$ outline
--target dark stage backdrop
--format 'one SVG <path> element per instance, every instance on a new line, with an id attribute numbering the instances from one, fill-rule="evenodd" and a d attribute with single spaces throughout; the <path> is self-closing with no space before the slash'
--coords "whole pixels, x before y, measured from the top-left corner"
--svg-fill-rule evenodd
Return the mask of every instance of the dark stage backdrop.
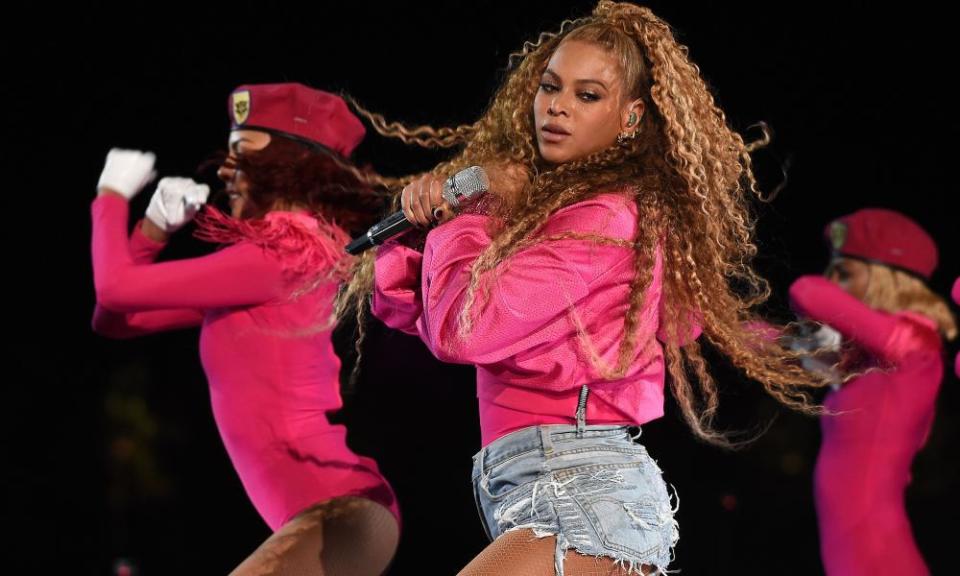
<path id="1" fill-rule="evenodd" d="M 5 16 L 3 106 L 5 276 L 8 293 L 2 447 L 2 508 L 6 574 L 108 574 L 117 558 L 131 558 L 143 575 L 226 573 L 270 534 L 243 494 L 214 427 L 194 330 L 118 342 L 96 337 L 88 328 L 94 303 L 89 256 L 89 206 L 107 149 L 114 146 L 155 150 L 161 175 L 194 175 L 201 161 L 226 146 L 226 96 L 240 83 L 295 81 L 346 93 L 393 119 L 438 125 L 473 121 L 502 77 L 508 55 L 526 40 L 592 8 L 592 2 L 276 3 L 238 1 L 233 3 L 33 5 Z M 759 206 L 760 267 L 772 282 L 771 317 L 786 319 L 784 292 L 794 276 L 823 269 L 827 256 L 819 234 L 829 218 L 868 205 L 900 209 L 920 221 L 939 241 L 942 263 L 933 284 L 944 295 L 960 271 L 956 198 L 956 99 L 952 80 L 955 31 L 946 15 L 914 2 L 886 9 L 870 3 L 657 2 L 649 6 L 675 26 L 736 128 L 750 137 L 752 124 L 764 120 L 776 131 L 773 145 L 756 156 L 762 184 L 769 190 L 781 181 L 780 165 L 789 165 L 789 183 L 774 202 Z M 810 479 L 819 441 L 818 422 L 781 410 L 742 377 L 718 361 L 725 392 L 720 423 L 733 429 L 770 429 L 748 449 L 732 454 L 695 442 L 669 401 L 665 417 L 644 427 L 642 438 L 680 494 L 680 538 L 675 566 L 686 574 L 820 574 Z M 480 447 L 472 368 L 440 365 L 417 340 L 371 322 L 361 380 L 336 419 L 349 425 L 352 448 L 376 458 L 396 489 L 404 514 L 404 530 L 392 574 L 452 574 L 485 545 L 470 491 L 470 456 Z M 951 374 L 942 385 L 937 423 L 927 449 L 917 458 L 907 503 L 918 541 L 935 574 L 953 569 L 958 474 L 957 381 Z M 390 175 L 424 169 L 445 156 L 370 135 L 357 155 Z M 181 231 L 164 257 L 187 257 L 209 249 Z M 350 362 L 351 326 L 338 331 L 338 348 Z M 151 193 L 146 190 L 132 205 L 141 214 Z"/>

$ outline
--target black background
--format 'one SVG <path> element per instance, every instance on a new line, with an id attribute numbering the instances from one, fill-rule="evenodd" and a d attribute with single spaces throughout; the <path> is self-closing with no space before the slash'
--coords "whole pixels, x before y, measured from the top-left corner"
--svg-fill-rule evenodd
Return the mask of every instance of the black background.
<path id="1" fill-rule="evenodd" d="M 556 30 L 563 19 L 588 12 L 592 2 L 350 3 L 332 8 L 321 3 L 275 5 L 253 2 L 138 5 L 34 6 L 29 12 L 5 17 L 3 98 L 4 172 L 8 370 L 2 411 L 4 564 L 25 573 L 108 574 L 117 558 L 130 558 L 143 575 L 226 573 L 270 534 L 244 495 L 213 424 L 193 330 L 121 342 L 102 339 L 89 330 L 93 296 L 89 258 L 89 206 L 106 151 L 114 146 L 154 150 L 161 175 L 192 175 L 201 161 L 226 145 L 226 96 L 239 83 L 296 81 L 349 94 L 392 119 L 441 125 L 473 121 L 502 77 L 508 55 L 542 30 Z M 789 184 L 773 203 L 759 206 L 759 267 L 774 283 L 769 314 L 784 318 L 784 291 L 796 275 L 823 269 L 827 256 L 819 234 L 830 218 L 869 205 L 899 209 L 924 224 L 941 246 L 941 265 L 931 285 L 943 295 L 960 272 L 956 203 L 954 33 L 947 15 L 916 3 L 885 10 L 874 4 L 655 2 L 647 4 L 676 28 L 736 129 L 750 135 L 749 126 L 763 119 L 775 130 L 775 142 L 755 158 L 765 188 L 778 184 L 781 164 L 790 163 Z M 785 412 L 718 360 L 725 392 L 721 424 L 737 429 L 772 428 L 745 452 L 729 453 L 695 442 L 669 401 L 666 417 L 645 427 L 643 440 L 679 492 L 681 536 L 675 566 L 687 574 L 817 574 L 820 570 L 810 479 L 819 439 L 817 420 Z M 406 522 L 392 574 L 453 574 L 485 545 L 469 487 L 470 457 L 480 446 L 471 367 L 439 365 L 416 339 L 392 332 L 371 320 L 363 376 L 339 418 L 349 425 L 352 448 L 375 457 L 398 493 Z M 958 482 L 957 380 L 951 373 L 943 383 L 934 433 L 916 463 L 907 501 L 919 546 L 935 574 L 951 571 Z M 445 156 L 370 136 L 357 155 L 393 175 L 425 168 Z M 164 257 L 186 257 L 208 249 L 182 231 Z M 350 330 L 340 331 L 339 349 L 348 353 Z M 135 214 L 146 208 L 149 192 L 133 201 Z"/>

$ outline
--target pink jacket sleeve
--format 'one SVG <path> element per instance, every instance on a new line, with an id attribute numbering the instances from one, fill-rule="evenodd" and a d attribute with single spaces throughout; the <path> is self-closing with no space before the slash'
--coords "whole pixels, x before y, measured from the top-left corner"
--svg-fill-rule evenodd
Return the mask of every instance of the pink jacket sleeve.
<path id="1" fill-rule="evenodd" d="M 802 276 L 791 285 L 789 293 L 792 306 L 800 314 L 829 325 L 873 355 L 895 363 L 908 353 L 920 347 L 935 349 L 939 347 L 925 334 L 919 336 L 914 322 L 902 319 L 900 315 L 895 315 L 873 309 L 824 277 L 816 276 Z"/>
<path id="2" fill-rule="evenodd" d="M 283 295 L 283 277 L 280 265 L 260 248 L 251 244 L 239 243 L 204 257 L 161 263 L 150 263 L 163 246 L 144 237 L 138 228 L 127 242 L 128 204 L 124 199 L 111 195 L 97 197 L 92 206 L 92 251 L 97 310 L 94 317 L 94 329 L 109 336 L 124 337 L 154 331 L 196 325 L 202 318 L 202 310 L 211 308 L 260 304 Z"/>
<path id="3" fill-rule="evenodd" d="M 599 244 L 589 239 L 557 239 L 541 241 L 512 255 L 481 278 L 481 286 L 472 309 L 472 329 L 465 338 L 458 333 L 459 317 L 469 283 L 471 266 L 479 254 L 492 241 L 487 232 L 488 216 L 465 214 L 439 227 L 428 235 L 422 262 L 422 313 L 417 324 L 420 335 L 438 359 L 458 363 L 492 364 L 538 345 L 561 337 L 569 331 L 569 323 L 557 321 L 559 316 L 567 317 L 578 302 L 589 293 L 593 284 L 607 274 L 615 274 L 624 266 L 633 266 L 633 250 L 629 247 Z M 636 239 L 636 205 L 621 195 L 602 195 L 563 209 L 552 216 L 541 232 L 541 236 L 553 236 L 571 232 L 591 234 L 630 241 Z"/>
<path id="4" fill-rule="evenodd" d="M 371 312 L 388 326 L 412 335 L 418 335 L 416 324 L 421 315 L 422 307 L 420 283 L 421 279 L 420 274 L 423 256 L 421 253 L 396 241 L 389 241 L 378 248 L 375 263 L 375 287 L 372 298 Z"/>

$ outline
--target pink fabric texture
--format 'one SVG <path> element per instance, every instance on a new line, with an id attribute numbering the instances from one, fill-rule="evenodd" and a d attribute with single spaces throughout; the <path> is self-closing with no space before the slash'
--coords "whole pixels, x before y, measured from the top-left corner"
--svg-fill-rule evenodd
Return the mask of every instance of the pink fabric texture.
<path id="1" fill-rule="evenodd" d="M 552 215 L 538 234 L 545 239 L 515 253 L 482 278 L 482 288 L 473 307 L 472 328 L 464 338 L 459 332 L 459 317 L 469 283 L 469 268 L 483 249 L 491 243 L 488 215 L 464 214 L 430 231 L 422 254 L 395 241 L 378 249 L 373 313 L 391 327 L 420 336 L 438 360 L 476 365 L 482 440 L 484 445 L 514 430 L 537 424 L 573 423 L 581 385 L 587 384 L 591 392 L 586 421 L 591 424 L 642 424 L 663 415 L 664 360 L 657 334 L 659 326 L 662 262 L 658 251 L 639 326 L 639 347 L 625 376 L 612 380 L 604 379 L 595 366 L 615 366 L 629 300 L 629 284 L 634 275 L 633 249 L 582 238 L 554 238 L 566 233 L 586 234 L 633 242 L 637 234 L 637 211 L 635 203 L 625 195 L 609 193 L 563 208 Z M 699 329 L 688 335 L 691 339 L 699 336 Z"/>
<path id="2" fill-rule="evenodd" d="M 340 496 L 362 496 L 385 505 L 400 519 L 395 496 L 373 460 L 353 453 L 345 443 L 345 427 L 328 423 L 326 414 L 342 407 L 338 379 L 340 363 L 333 349 L 329 322 L 338 279 L 345 269 L 342 247 L 349 239 L 341 229 L 301 212 L 271 211 L 262 221 L 237 221 L 211 211 L 200 224 L 200 236 L 230 244 L 204 257 L 157 263 L 152 262 L 164 246 L 145 237 L 137 226 L 127 240 L 128 205 L 122 198 L 104 194 L 92 204 L 93 234 L 92 249 L 97 305 L 92 323 L 96 332 L 120 339 L 157 331 L 201 325 L 200 356 L 209 384 L 213 413 L 225 447 L 254 506 L 274 531 L 304 508 Z"/>
<path id="3" fill-rule="evenodd" d="M 924 316 L 908 312 L 892 314 L 874 310 L 823 277 L 807 276 L 797 279 L 789 290 L 792 303 L 799 314 L 830 325 L 856 346 L 868 359 L 856 369 L 865 373 L 827 395 L 825 406 L 832 414 L 821 417 L 822 443 L 816 466 L 814 481 L 822 560 L 828 575 L 861 575 L 885 573 L 928 574 L 928 570 L 914 540 L 904 505 L 904 491 L 909 483 L 912 459 L 925 443 L 933 422 L 935 403 L 943 374 L 942 344 L 934 322 Z"/>

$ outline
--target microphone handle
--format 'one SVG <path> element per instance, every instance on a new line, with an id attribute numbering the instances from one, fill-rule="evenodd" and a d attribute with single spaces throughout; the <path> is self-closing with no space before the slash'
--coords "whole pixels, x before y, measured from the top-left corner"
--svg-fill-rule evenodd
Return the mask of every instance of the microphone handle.
<path id="1" fill-rule="evenodd" d="M 354 255 L 358 254 L 372 247 L 380 244 L 385 240 L 406 230 L 414 226 L 406 218 L 403 211 L 398 211 L 372 227 L 364 234 L 355 239 L 346 246 L 346 250 L 349 254 Z"/>

